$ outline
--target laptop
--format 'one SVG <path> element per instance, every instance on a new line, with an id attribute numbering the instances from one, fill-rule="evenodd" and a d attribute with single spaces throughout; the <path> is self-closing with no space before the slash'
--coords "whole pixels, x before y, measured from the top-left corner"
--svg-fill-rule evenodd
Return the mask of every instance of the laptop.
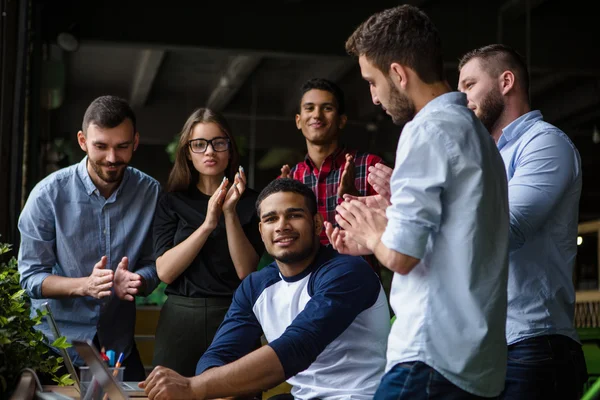
<path id="1" fill-rule="evenodd" d="M 70 356 L 66 349 L 59 349 L 63 358 L 65 365 L 73 380 L 75 381 L 74 386 L 79 393 L 81 393 L 81 383 L 77 372 L 73 364 Z M 129 381 L 124 382 L 120 382 L 121 390 L 131 397 L 146 397 L 145 391 L 137 386 L 139 382 Z M 51 329 L 55 337 L 55 341 L 61 335 L 48 303 L 47 301 L 41 305 L 41 309 L 47 312 L 46 316 Z M 92 367 L 90 363 L 77 348 L 74 344 L 73 340 L 73 344 L 75 348 L 95 375 L 96 371 Z M 98 353 L 101 364 L 107 372 L 109 372 L 106 365 Z M 90 341 L 91 346 L 96 353 L 98 352 Z"/>
<path id="2" fill-rule="evenodd" d="M 110 400 L 127 400 L 129 397 L 122 388 L 120 384 L 111 373 L 103 360 L 91 341 L 89 340 L 84 341 L 73 340 L 72 343 L 75 348 L 89 367 L 93 375 L 93 378 L 89 385 L 99 384 L 103 388 L 105 393 L 107 393 Z M 88 389 L 88 393 L 92 389 Z"/>

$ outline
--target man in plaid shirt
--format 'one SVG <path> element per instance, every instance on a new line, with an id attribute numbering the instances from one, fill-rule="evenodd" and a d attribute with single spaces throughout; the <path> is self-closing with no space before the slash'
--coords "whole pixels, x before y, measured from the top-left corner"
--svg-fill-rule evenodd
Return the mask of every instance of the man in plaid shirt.
<path id="1" fill-rule="evenodd" d="M 369 168 L 374 168 L 376 164 L 383 162 L 379 156 L 343 147 L 339 143 L 339 136 L 347 121 L 343 91 L 334 83 L 326 79 L 314 78 L 304 83 L 301 89 L 300 113 L 296 115 L 296 125 L 305 137 L 308 151 L 304 160 L 291 168 L 287 164 L 282 167 L 280 177 L 288 177 L 298 180 L 311 187 L 317 198 L 318 210 L 326 221 L 335 224 L 335 207 L 342 201 L 345 194 L 360 196 L 376 195 L 377 193 L 367 179 Z M 330 243 L 324 231 L 320 235 L 321 242 L 325 245 Z M 378 271 L 376 260 L 367 260 Z"/>

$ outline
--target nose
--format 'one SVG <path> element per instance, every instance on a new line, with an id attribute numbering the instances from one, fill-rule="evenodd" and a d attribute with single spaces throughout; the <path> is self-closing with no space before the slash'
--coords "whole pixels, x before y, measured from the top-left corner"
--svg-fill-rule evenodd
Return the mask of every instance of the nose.
<path id="1" fill-rule="evenodd" d="M 211 142 L 207 144 L 207 147 L 205 151 L 205 154 L 212 154 L 214 151 L 213 143 Z"/>
<path id="2" fill-rule="evenodd" d="M 290 229 L 289 220 L 286 218 L 280 218 L 275 228 L 276 233 L 280 233 L 285 231 L 289 231 Z"/>
<path id="3" fill-rule="evenodd" d="M 115 149 L 110 148 L 107 152 L 106 157 L 106 161 L 110 163 L 115 163 L 117 159 Z"/>
<path id="4" fill-rule="evenodd" d="M 314 118 L 318 119 L 321 118 L 322 115 L 322 111 L 320 107 L 314 107 L 314 109 L 311 116 Z"/>
<path id="5" fill-rule="evenodd" d="M 380 103 L 375 89 L 372 85 L 370 88 L 371 98 L 372 96 L 372 101 L 375 105 L 379 105 Z"/>

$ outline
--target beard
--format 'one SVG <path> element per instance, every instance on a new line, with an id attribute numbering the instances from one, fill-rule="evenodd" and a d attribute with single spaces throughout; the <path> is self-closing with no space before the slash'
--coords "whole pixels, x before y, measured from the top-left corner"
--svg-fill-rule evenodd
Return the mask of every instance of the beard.
<path id="1" fill-rule="evenodd" d="M 124 174 L 125 168 L 122 167 L 128 165 L 124 162 L 110 163 L 98 163 L 94 161 L 88 156 L 88 162 L 98 177 L 103 181 L 107 183 L 114 183 L 119 182 L 122 178 Z M 103 171 L 102 167 L 112 166 L 121 167 L 114 171 Z"/>
<path id="2" fill-rule="evenodd" d="M 496 90 L 492 90 L 483 99 L 479 107 L 479 114 L 478 116 L 482 123 L 487 129 L 491 134 L 494 128 L 500 117 L 504 111 L 505 106 L 500 92 Z"/>
<path id="3" fill-rule="evenodd" d="M 399 91 L 388 76 L 388 82 L 390 89 L 389 103 L 387 109 L 387 110 L 391 117 L 394 124 L 402 126 L 413 119 L 415 115 L 415 108 L 414 104 L 409 97 Z"/>
<path id="4" fill-rule="evenodd" d="M 319 243 L 319 238 L 315 237 L 313 240 L 312 245 L 298 251 L 294 252 L 292 251 L 278 255 L 274 254 L 270 254 L 274 259 L 285 264 L 294 264 L 304 260 L 311 256 L 315 249 L 315 245 Z"/>

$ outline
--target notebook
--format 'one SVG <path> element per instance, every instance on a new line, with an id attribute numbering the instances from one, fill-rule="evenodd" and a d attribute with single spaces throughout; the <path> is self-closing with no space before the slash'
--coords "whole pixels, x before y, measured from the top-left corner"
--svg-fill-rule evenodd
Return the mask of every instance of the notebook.
<path id="1" fill-rule="evenodd" d="M 71 359 L 66 349 L 60 349 L 61 354 L 63 357 L 65 365 L 73 380 L 75 381 L 74 386 L 78 392 L 81 392 L 81 383 L 78 375 L 74 367 Z M 145 391 L 137 386 L 139 382 L 129 381 L 119 383 L 123 392 L 132 397 L 146 397 Z M 61 336 L 60 332 L 47 302 L 42 304 L 41 309 L 47 312 L 46 316 L 51 329 L 55 337 L 55 339 Z M 82 355 L 82 357 L 94 374 L 96 373 L 92 368 L 87 359 Z M 102 360 L 100 356 L 99 357 L 102 365 L 108 373 L 106 365 Z M 92 343 L 93 350 L 97 353 L 97 351 Z M 77 347 L 73 346 L 77 349 Z"/>

